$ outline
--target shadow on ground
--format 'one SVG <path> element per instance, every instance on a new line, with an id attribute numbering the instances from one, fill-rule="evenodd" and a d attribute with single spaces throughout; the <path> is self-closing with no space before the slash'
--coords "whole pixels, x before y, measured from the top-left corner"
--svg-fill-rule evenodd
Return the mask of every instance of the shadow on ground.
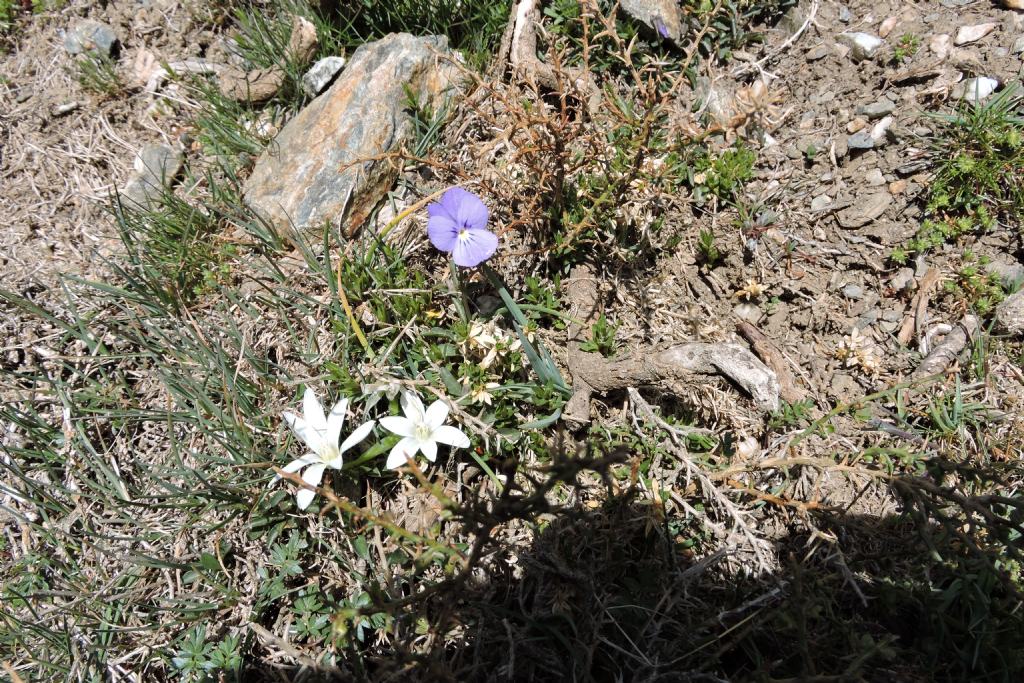
<path id="1" fill-rule="evenodd" d="M 781 566 L 774 574 L 742 578 L 743 555 L 724 555 L 697 561 L 689 549 L 700 542 L 692 528 L 672 528 L 632 495 L 615 497 L 600 509 L 570 512 L 548 525 L 535 539 L 529 552 L 495 558 L 485 580 L 434 599 L 426 611 L 436 631 L 459 635 L 454 644 L 414 656 L 398 645 L 390 658 L 367 658 L 367 669 L 359 674 L 253 665 L 244 681 L 578 681 L 663 683 L 689 681 L 1017 681 L 1024 675 L 1024 621 L 1013 609 L 1019 603 L 1003 579 L 984 559 L 936 545 L 935 527 L 922 527 L 909 516 L 816 515 L 812 525 L 795 523 L 775 545 Z"/>

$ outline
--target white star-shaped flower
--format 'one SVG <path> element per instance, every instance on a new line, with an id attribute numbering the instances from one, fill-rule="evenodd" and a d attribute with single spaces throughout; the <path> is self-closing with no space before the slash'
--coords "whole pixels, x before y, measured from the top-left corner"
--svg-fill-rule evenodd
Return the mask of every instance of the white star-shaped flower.
<path id="1" fill-rule="evenodd" d="M 305 468 L 301 476 L 304 482 L 315 487 L 319 485 L 327 468 L 342 469 L 343 453 L 362 441 L 367 437 L 375 424 L 372 420 L 359 426 L 338 446 L 349 401 L 345 399 L 339 400 L 327 416 L 313 390 L 307 387 L 303 397 L 304 416 L 300 417 L 288 411 L 283 413 L 284 420 L 311 451 L 305 455 L 294 460 L 281 469 L 285 472 L 293 473 Z M 297 507 L 301 510 L 307 509 L 316 493 L 312 489 L 300 488 L 296 494 Z M 277 474 L 272 481 L 271 486 L 282 478 Z"/>
<path id="2" fill-rule="evenodd" d="M 403 391 L 401 401 L 404 416 L 390 416 L 381 418 L 380 423 L 384 428 L 403 438 L 392 448 L 386 463 L 387 469 L 397 469 L 421 451 L 432 464 L 436 459 L 438 442 L 455 448 L 464 448 L 470 445 L 470 439 L 458 428 L 445 424 L 449 413 L 449 406 L 442 400 L 435 401 L 430 407 L 425 409 L 420 397 L 413 392 Z"/>

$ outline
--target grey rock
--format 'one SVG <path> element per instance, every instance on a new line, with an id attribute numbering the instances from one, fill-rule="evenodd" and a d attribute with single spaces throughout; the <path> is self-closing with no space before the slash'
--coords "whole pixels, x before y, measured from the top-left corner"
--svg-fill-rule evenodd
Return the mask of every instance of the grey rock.
<path id="1" fill-rule="evenodd" d="M 1019 54 L 1024 53 L 1024 36 L 1020 36 L 1022 37 L 1017 38 L 1013 44 L 1011 51 L 1014 54 Z"/>
<path id="2" fill-rule="evenodd" d="M 333 81 L 345 64 L 345 57 L 331 56 L 318 60 L 304 75 L 301 80 L 301 86 L 304 92 L 311 97 L 315 97 L 324 91 Z"/>
<path id="3" fill-rule="evenodd" d="M 752 324 L 757 324 L 763 316 L 763 313 L 759 307 L 753 304 L 745 303 L 736 306 L 733 310 L 734 315 L 741 320 L 748 322 Z"/>
<path id="4" fill-rule="evenodd" d="M 849 149 L 860 150 L 867 150 L 875 148 L 875 142 L 869 131 L 862 131 L 847 137 L 847 145 Z"/>
<path id="5" fill-rule="evenodd" d="M 829 54 L 829 48 L 825 45 L 820 45 L 814 48 L 813 48 L 807 52 L 805 57 L 808 62 L 811 62 L 819 60 L 825 57 Z"/>
<path id="6" fill-rule="evenodd" d="M 903 311 L 895 309 L 888 309 L 882 312 L 882 320 L 892 323 L 895 322 L 901 322 L 905 315 Z"/>
<path id="7" fill-rule="evenodd" d="M 909 267 L 904 267 L 899 269 L 895 275 L 890 280 L 890 284 L 896 292 L 910 292 L 916 287 L 916 283 L 914 269 Z"/>
<path id="8" fill-rule="evenodd" d="M 699 106 L 703 108 L 715 119 L 720 122 L 728 121 L 733 115 L 731 98 L 727 95 L 720 92 L 715 88 L 711 79 L 705 76 L 701 76 L 696 79 L 694 89 L 694 96 Z"/>
<path id="9" fill-rule="evenodd" d="M 852 283 L 844 286 L 841 291 L 846 298 L 853 300 L 857 300 L 863 298 L 863 288 L 860 286 Z"/>
<path id="10" fill-rule="evenodd" d="M 141 149 L 134 160 L 134 173 L 120 192 L 120 197 L 123 204 L 135 208 L 149 209 L 157 205 L 164 192 L 171 186 L 183 167 L 183 155 L 181 150 L 160 144 L 152 144 Z"/>
<path id="11" fill-rule="evenodd" d="M 884 98 L 875 103 L 858 107 L 856 111 L 857 114 L 866 116 L 870 120 L 882 118 L 892 113 L 895 109 L 895 104 L 891 101 Z"/>
<path id="12" fill-rule="evenodd" d="M 402 32 L 359 46 L 334 84 L 288 122 L 258 161 L 244 187 L 244 199 L 253 209 L 281 229 L 315 230 L 327 223 L 345 226 L 344 234 L 353 235 L 394 182 L 397 171 L 384 155 L 413 140 L 413 123 L 405 109 L 407 87 L 423 105 L 438 111 L 460 88 L 459 70 L 437 53 L 455 58 L 443 36 L 416 37 Z"/>
<path id="13" fill-rule="evenodd" d="M 852 205 L 837 214 L 837 219 L 841 227 L 850 229 L 863 226 L 879 218 L 893 202 L 892 196 L 887 192 L 877 192 L 857 197 Z"/>
<path id="14" fill-rule="evenodd" d="M 881 314 L 880 308 L 870 308 L 858 317 L 854 325 L 858 330 L 862 331 L 877 323 Z"/>
<path id="15" fill-rule="evenodd" d="M 1018 335 L 1024 333 L 1024 290 L 1021 290 L 1011 295 L 996 307 L 995 314 L 996 323 L 1001 330 L 1008 333 Z"/>
<path id="16" fill-rule="evenodd" d="M 867 172 L 865 179 L 867 184 L 872 187 L 877 187 L 886 184 L 886 181 L 880 169 L 874 168 Z"/>
<path id="17" fill-rule="evenodd" d="M 839 10 L 839 20 L 844 23 L 849 23 L 852 19 L 852 14 L 848 7 L 842 5 Z"/>
<path id="18" fill-rule="evenodd" d="M 832 204 L 832 198 L 823 194 L 812 199 L 811 204 L 811 210 L 817 212 L 823 210 Z"/>
<path id="19" fill-rule="evenodd" d="M 622 0 L 620 6 L 623 12 L 644 24 L 653 31 L 663 38 L 670 40 L 677 44 L 681 44 L 684 34 L 683 16 L 679 3 L 674 0 Z"/>
<path id="20" fill-rule="evenodd" d="M 985 269 L 987 273 L 997 276 L 1004 287 L 1012 287 L 1019 283 L 1024 282 L 1024 265 L 1015 262 L 1011 263 L 1003 262 L 991 262 L 985 265 Z"/>
<path id="21" fill-rule="evenodd" d="M 835 40 L 841 44 L 851 49 L 851 57 L 856 61 L 862 61 L 871 58 L 877 51 L 884 41 L 876 36 L 867 33 L 859 32 L 840 33 Z"/>
<path id="22" fill-rule="evenodd" d="M 64 46 L 68 53 L 75 55 L 91 52 L 95 52 L 108 56 L 114 55 L 119 45 L 118 37 L 111 27 L 103 23 L 97 21 L 86 19 L 75 24 L 65 35 Z"/>

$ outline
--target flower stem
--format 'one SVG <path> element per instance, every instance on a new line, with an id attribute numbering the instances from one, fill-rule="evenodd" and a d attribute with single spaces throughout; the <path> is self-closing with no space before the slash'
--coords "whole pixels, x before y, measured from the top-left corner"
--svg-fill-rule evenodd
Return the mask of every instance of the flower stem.
<path id="1" fill-rule="evenodd" d="M 342 281 L 342 266 L 343 260 L 339 259 L 337 270 L 337 285 L 338 295 L 349 322 L 352 328 L 353 332 L 371 361 L 375 360 L 376 356 L 369 344 L 355 316 L 345 293 Z"/>

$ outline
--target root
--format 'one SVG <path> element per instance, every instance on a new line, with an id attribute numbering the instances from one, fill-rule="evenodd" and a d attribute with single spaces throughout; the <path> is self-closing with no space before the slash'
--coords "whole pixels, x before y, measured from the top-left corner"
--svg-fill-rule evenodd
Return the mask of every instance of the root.
<path id="1" fill-rule="evenodd" d="M 597 354 L 582 351 L 583 333 L 595 318 L 597 310 L 597 292 L 594 278 L 586 266 L 577 266 L 565 286 L 570 303 L 572 319 L 583 322 L 571 324 L 568 333 L 568 365 L 573 384 L 573 394 L 564 411 L 565 419 L 579 426 L 590 422 L 590 399 L 593 392 L 603 393 L 635 387 L 660 387 L 678 395 L 695 374 L 716 374 L 724 376 L 742 388 L 762 410 L 776 410 L 779 405 L 780 386 L 776 374 L 746 349 L 738 345 L 696 342 L 672 346 L 665 349 L 639 348 L 631 356 L 609 359 Z"/>

